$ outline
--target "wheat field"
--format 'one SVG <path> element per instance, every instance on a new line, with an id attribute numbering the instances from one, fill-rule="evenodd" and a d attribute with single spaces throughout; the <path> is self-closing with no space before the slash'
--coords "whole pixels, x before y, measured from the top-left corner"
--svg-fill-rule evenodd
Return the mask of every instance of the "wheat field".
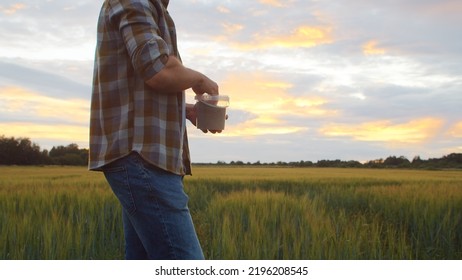
<path id="1" fill-rule="evenodd" d="M 207 259 L 236 260 L 249 259 L 268 260 L 291 259 L 340 260 L 375 259 L 462 259 L 462 170 L 439 171 L 374 169 L 296 168 L 259 167 L 208 167 L 196 166 L 193 170 L 194 176 L 185 178 L 185 187 L 190 199 L 189 206 Z M 81 167 L 47 167 L 0 167 L 0 259 L 26 260 L 33 259 L 55 260 L 68 259 L 123 259 L 123 237 L 120 207 L 101 174 Z"/>

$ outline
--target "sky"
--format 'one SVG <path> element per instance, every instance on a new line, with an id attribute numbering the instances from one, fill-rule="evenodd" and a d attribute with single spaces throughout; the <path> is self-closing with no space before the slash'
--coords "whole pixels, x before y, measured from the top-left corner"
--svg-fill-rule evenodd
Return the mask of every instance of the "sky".
<path id="1" fill-rule="evenodd" d="M 426 159 L 462 152 L 462 44 L 462 1 L 458 0 L 328 0 L 227 0 L 170 0 L 169 11 L 176 23 L 179 49 L 185 66 L 200 71 L 218 83 L 221 94 L 230 96 L 229 118 L 221 135 L 205 134 L 188 124 L 192 162 L 242 161 L 253 162 L 340 160 L 366 161 L 394 156 L 404 156 L 411 160 L 416 156 Z M 88 148 L 88 124 L 97 18 L 103 0 L 2 0 L 0 7 L 0 134 L 9 137 L 27 137 L 44 149 L 76 142 L 81 148 Z M 188 101 L 194 102 L 193 93 L 187 90 Z"/>

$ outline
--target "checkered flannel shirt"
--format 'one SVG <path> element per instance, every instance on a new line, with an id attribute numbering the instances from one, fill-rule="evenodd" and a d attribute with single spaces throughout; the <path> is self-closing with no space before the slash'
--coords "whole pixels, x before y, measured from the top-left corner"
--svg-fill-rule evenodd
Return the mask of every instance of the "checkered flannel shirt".
<path id="1" fill-rule="evenodd" d="M 137 152 L 148 162 L 163 169 L 179 175 L 190 174 L 190 160 L 185 121 L 185 97 L 184 92 L 172 93 L 156 92 L 144 82 L 163 69 L 168 55 L 179 56 L 176 45 L 176 31 L 173 21 L 167 11 L 168 0 L 106 0 L 102 7 L 98 23 L 98 27 L 91 109 L 89 170 L 97 170 L 109 163 L 125 156 L 132 152 Z"/>

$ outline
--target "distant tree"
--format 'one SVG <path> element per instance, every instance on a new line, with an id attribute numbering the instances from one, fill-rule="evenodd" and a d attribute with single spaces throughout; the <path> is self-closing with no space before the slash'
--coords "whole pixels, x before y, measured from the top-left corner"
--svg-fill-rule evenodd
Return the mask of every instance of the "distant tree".
<path id="1" fill-rule="evenodd" d="M 462 154 L 460 153 L 452 153 L 448 155 L 443 157 L 442 160 L 446 161 L 446 162 L 458 165 L 462 165 Z"/>
<path id="2" fill-rule="evenodd" d="M 86 165 L 88 161 L 88 149 L 79 149 L 78 144 L 73 143 L 66 146 L 62 146 L 54 147 L 50 150 L 49 155 L 50 160 L 52 164 L 61 165 Z"/>
<path id="3" fill-rule="evenodd" d="M 17 141 L 13 138 L 7 138 L 2 135 L 1 137 L 0 135 L 0 164 L 3 165 L 9 165 L 14 164 L 15 160 L 16 161 L 15 157 L 15 153 L 17 148 Z"/>
<path id="4" fill-rule="evenodd" d="M 316 166 L 319 167 L 342 167 L 342 163 L 341 160 L 337 159 L 338 160 L 321 160 L 317 162 Z"/>
<path id="5" fill-rule="evenodd" d="M 414 168 L 419 168 L 423 166 L 424 162 L 420 157 L 421 156 L 415 156 L 411 162 L 411 166 Z"/>
<path id="6" fill-rule="evenodd" d="M 427 168 L 462 168 L 462 154 L 458 153 L 453 153 L 439 158 L 432 158 L 428 160 Z"/>
<path id="7" fill-rule="evenodd" d="M 398 157 L 394 156 L 391 156 L 386 159 L 385 160 L 383 164 L 387 167 L 408 167 L 410 166 L 410 162 L 406 157 L 402 156 Z"/>
<path id="8" fill-rule="evenodd" d="M 8 138 L 0 135 L 0 164 L 7 165 L 30 165 L 41 164 L 42 160 L 42 155 L 40 151 L 40 147 L 36 144 L 31 142 L 30 138 L 21 138 L 15 139 L 14 137 Z"/>
<path id="9" fill-rule="evenodd" d="M 383 168 L 384 166 L 384 160 L 382 159 L 374 159 L 376 160 L 372 160 L 365 163 L 364 166 L 370 168 Z"/>
<path id="10" fill-rule="evenodd" d="M 345 167 L 354 168 L 359 168 L 364 166 L 358 161 L 351 160 L 351 161 L 346 162 L 345 165 L 346 163 Z"/>

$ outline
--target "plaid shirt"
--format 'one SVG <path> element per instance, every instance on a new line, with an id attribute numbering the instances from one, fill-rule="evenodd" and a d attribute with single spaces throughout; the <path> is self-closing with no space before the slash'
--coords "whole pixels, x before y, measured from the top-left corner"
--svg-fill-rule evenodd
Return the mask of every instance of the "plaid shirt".
<path id="1" fill-rule="evenodd" d="M 179 175 L 190 174 L 190 160 L 185 121 L 185 99 L 184 92 L 173 93 L 157 92 L 146 85 L 145 81 L 163 69 L 169 54 L 179 57 L 176 45 L 176 32 L 174 24 L 167 10 L 169 0 L 106 0 L 102 7 L 98 23 L 98 29 L 91 108 L 89 170 L 100 170 L 104 165 L 123 157 L 134 151 L 139 153 L 148 162 L 163 169 Z"/>

